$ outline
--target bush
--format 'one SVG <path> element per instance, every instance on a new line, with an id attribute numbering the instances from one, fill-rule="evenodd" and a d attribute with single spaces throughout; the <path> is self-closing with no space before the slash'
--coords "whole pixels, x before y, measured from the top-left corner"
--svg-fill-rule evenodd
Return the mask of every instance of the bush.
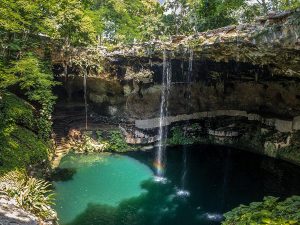
<path id="1" fill-rule="evenodd" d="M 171 145 L 185 145 L 192 144 L 196 143 L 197 140 L 195 138 L 191 137 L 183 132 L 181 128 L 178 126 L 171 128 L 171 136 L 168 140 L 168 143 Z"/>
<path id="2" fill-rule="evenodd" d="M 99 131 L 96 132 L 97 140 L 100 143 L 106 143 L 107 145 L 106 150 L 118 152 L 123 152 L 133 150 L 136 148 L 134 147 L 129 145 L 125 140 L 123 135 L 120 130 L 112 130 L 107 133 Z"/>
<path id="3" fill-rule="evenodd" d="M 291 144 L 292 145 L 279 149 L 278 153 L 279 157 L 280 158 L 293 162 L 299 165 L 300 165 L 300 133 L 299 131 L 292 133 Z"/>
<path id="4" fill-rule="evenodd" d="M 19 168 L 20 169 L 27 169 L 31 167 L 35 166 L 48 162 L 48 157 L 49 151 L 48 147 L 42 140 L 38 139 L 37 135 L 31 131 L 21 127 L 18 126 L 10 128 L 12 129 L 9 136 L 6 136 L 4 139 L 0 140 L 1 149 L 0 160 L 0 175 L 2 171 L 7 171 Z"/>
<path id="5" fill-rule="evenodd" d="M 9 198 L 15 199 L 19 206 L 28 211 L 43 219 L 48 219 L 56 217 L 55 212 L 50 208 L 54 203 L 54 197 L 49 188 L 51 184 L 43 180 L 42 180 L 27 176 L 27 174 L 19 170 L 15 170 L 8 173 L 0 178 L 0 182 L 4 186 L 3 191 Z"/>
<path id="6" fill-rule="evenodd" d="M 106 151 L 119 152 L 123 152 L 130 151 L 136 149 L 136 146 L 130 146 L 125 140 L 123 135 L 120 130 L 112 130 L 107 132 L 103 132 L 99 130 L 95 132 L 94 136 L 92 132 L 86 132 L 84 133 L 79 141 L 75 141 L 76 144 L 73 148 L 74 151 L 80 153 L 102 152 Z"/>
<path id="7" fill-rule="evenodd" d="M 0 99 L 0 173 L 6 171 L 18 168 L 26 168 L 48 161 L 49 147 L 45 141 L 41 139 L 35 131 L 37 130 L 37 125 L 34 116 L 34 108 L 30 104 L 14 95 L 9 93 L 3 95 L 2 99 Z"/>
<path id="8" fill-rule="evenodd" d="M 74 151 L 78 153 L 84 153 L 101 152 L 105 151 L 109 148 L 109 144 L 107 141 L 103 140 L 98 137 L 97 140 L 94 140 L 88 133 L 84 133 L 86 134 L 83 134 L 81 140 L 76 142 L 75 146 L 73 148 Z"/>
<path id="9" fill-rule="evenodd" d="M 226 219 L 221 225 L 247 225 L 245 224 L 253 225 L 264 224 L 277 225 L 281 225 L 300 224 L 300 196 L 293 196 L 283 201 L 279 201 L 278 202 L 279 198 L 271 197 L 265 197 L 263 202 L 253 202 L 248 206 L 242 205 L 225 214 L 224 215 Z"/>
<path id="10" fill-rule="evenodd" d="M 127 144 L 121 132 L 122 131 L 116 130 L 109 132 L 109 138 L 108 143 L 109 141 L 109 145 L 108 149 L 112 151 L 118 152 L 122 152 L 126 151 L 133 150 L 133 148 Z"/>

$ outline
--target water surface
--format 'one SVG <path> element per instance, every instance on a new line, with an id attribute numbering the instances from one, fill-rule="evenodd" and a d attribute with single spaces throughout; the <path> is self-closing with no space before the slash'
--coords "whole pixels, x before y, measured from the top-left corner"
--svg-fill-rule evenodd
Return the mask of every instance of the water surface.
<path id="1" fill-rule="evenodd" d="M 184 147 L 168 148 L 166 153 L 167 163 L 164 174 L 168 182 L 154 182 L 153 175 L 154 168 L 152 167 L 155 156 L 155 151 L 130 153 L 126 155 L 70 155 L 64 158 L 61 164 L 61 168 L 76 168 L 76 173 L 72 180 L 55 183 L 58 198 L 56 207 L 62 225 L 194 225 L 200 225 L 219 224 L 222 219 L 222 214 L 241 204 L 248 204 L 254 201 L 261 201 L 264 196 L 269 195 L 285 198 L 295 194 L 300 195 L 300 168 L 285 162 L 254 154 L 229 148 L 205 145 L 200 145 L 183 148 Z"/>
<path id="2" fill-rule="evenodd" d="M 138 196 L 145 191 L 140 186 L 142 181 L 152 178 L 152 172 L 149 167 L 130 157 L 126 156 L 106 154 L 77 155 L 71 154 L 65 157 L 64 157 L 60 165 L 60 168 L 70 168 L 75 169 L 76 172 L 72 179 L 64 182 L 55 182 L 54 184 L 56 192 L 56 205 L 55 207 L 58 212 L 61 225 L 63 224 L 69 223 L 86 210 L 89 206 L 89 204 L 101 204 L 116 207 L 122 200 Z"/>

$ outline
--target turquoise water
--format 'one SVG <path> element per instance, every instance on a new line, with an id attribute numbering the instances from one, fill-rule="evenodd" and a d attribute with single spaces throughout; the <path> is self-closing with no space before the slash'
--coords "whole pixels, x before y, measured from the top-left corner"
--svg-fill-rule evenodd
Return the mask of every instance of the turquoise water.
<path id="1" fill-rule="evenodd" d="M 93 154 L 89 155 L 69 155 L 64 157 L 60 165 L 60 168 L 71 168 L 76 170 L 76 172 L 71 180 L 60 182 L 54 182 L 56 193 L 56 204 L 55 208 L 58 212 L 60 223 L 65 224 L 70 222 L 75 219 L 76 216 L 81 214 L 88 208 L 89 204 L 103 204 L 109 206 L 117 206 L 122 200 L 138 196 L 144 192 L 141 186 L 141 182 L 148 179 L 152 176 L 152 172 L 149 167 L 132 158 L 127 156 L 104 154 Z"/>
<path id="2" fill-rule="evenodd" d="M 284 198 L 294 195 L 300 195 L 300 167 L 278 160 L 263 156 L 225 147 L 205 145 L 195 146 L 170 148 L 166 150 L 167 165 L 164 169 L 165 181 L 159 182 L 155 181 L 153 171 L 153 162 L 155 158 L 155 150 L 147 152 L 133 152 L 126 155 L 99 154 L 85 155 L 69 155 L 63 158 L 60 167 L 65 168 L 75 169 L 75 173 L 71 180 L 55 182 L 57 197 L 57 203 L 56 208 L 61 225 L 220 225 L 223 218 L 222 214 L 240 205 L 262 200 L 264 196 L 274 196 Z"/>

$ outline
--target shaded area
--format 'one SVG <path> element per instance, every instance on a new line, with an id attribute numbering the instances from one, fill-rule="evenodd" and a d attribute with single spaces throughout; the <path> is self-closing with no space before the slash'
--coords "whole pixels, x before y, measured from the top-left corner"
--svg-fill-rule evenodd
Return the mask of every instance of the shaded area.
<path id="1" fill-rule="evenodd" d="M 90 204 L 83 214 L 79 215 L 74 221 L 68 224 L 69 225 L 107 224 L 110 225 L 137 225 L 172 224 L 176 225 L 185 224 L 193 225 L 194 224 L 212 224 L 212 221 L 208 221 L 206 214 L 202 209 L 193 209 L 190 204 L 186 199 L 177 197 L 174 193 L 174 186 L 170 183 L 166 184 L 154 183 L 151 179 L 143 183 L 143 188 L 147 190 L 147 193 L 141 195 L 141 196 L 129 199 L 121 202 L 118 207 L 112 207 L 104 205 Z"/>
<path id="2" fill-rule="evenodd" d="M 186 165 L 187 173 L 185 177 L 185 189 L 190 192 L 191 196 L 178 196 L 177 193 L 181 186 L 182 179 L 181 175 L 183 163 L 182 159 L 183 155 L 182 147 L 167 148 L 166 155 L 168 159 L 165 173 L 168 183 L 156 183 L 151 178 L 141 183 L 141 187 L 144 191 L 138 196 L 125 199 L 114 205 L 108 204 L 100 199 L 99 202 L 91 201 L 81 213 L 74 215 L 74 220 L 60 224 L 75 225 L 170 225 L 219 224 L 223 218 L 222 214 L 241 204 L 248 204 L 254 201 L 261 201 L 263 197 L 269 195 L 284 198 L 294 195 L 300 195 L 300 169 L 288 163 L 263 156 L 224 147 L 205 145 L 186 146 Z M 133 152 L 125 154 L 134 158 L 153 169 L 152 165 L 155 151 L 149 152 Z M 117 189 L 106 193 L 113 196 L 115 191 L 122 192 L 124 188 L 121 184 Z M 114 171 L 101 171 L 110 175 Z M 128 182 L 129 178 L 125 176 L 124 182 Z M 101 183 L 107 183 L 104 179 Z M 105 185 L 111 191 L 113 189 Z"/>
<path id="3" fill-rule="evenodd" d="M 0 196 L 0 224 L 3 225 L 9 225 L 7 224 L 13 225 L 36 225 L 40 224 L 40 222 L 38 218 L 32 214 L 28 212 L 25 211 L 18 206 L 17 205 L 16 201 L 13 200 L 3 196 Z"/>

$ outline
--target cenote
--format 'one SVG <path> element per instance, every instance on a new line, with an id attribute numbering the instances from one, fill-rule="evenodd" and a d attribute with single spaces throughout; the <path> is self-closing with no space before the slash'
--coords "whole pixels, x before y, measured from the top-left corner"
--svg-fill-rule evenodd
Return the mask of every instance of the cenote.
<path id="1" fill-rule="evenodd" d="M 0 225 L 216 225 L 300 225 L 300 0 L 278 1 L 216 0 L 0 0 Z"/>
<path id="2" fill-rule="evenodd" d="M 54 182 L 56 197 L 56 209 L 58 213 L 58 217 L 62 225 L 159 225 L 174 225 L 221 224 L 224 213 L 240 205 L 262 200 L 264 196 L 274 196 L 284 198 L 293 195 L 300 195 L 300 168 L 289 163 L 264 156 L 226 147 L 207 145 L 197 145 L 191 146 L 166 148 L 166 155 L 167 160 L 163 182 L 158 182 L 154 180 L 155 169 L 153 165 L 154 151 L 139 151 L 123 154 L 70 154 L 64 157 L 60 164 L 60 168 L 75 169 L 75 173 L 69 180 Z"/>

